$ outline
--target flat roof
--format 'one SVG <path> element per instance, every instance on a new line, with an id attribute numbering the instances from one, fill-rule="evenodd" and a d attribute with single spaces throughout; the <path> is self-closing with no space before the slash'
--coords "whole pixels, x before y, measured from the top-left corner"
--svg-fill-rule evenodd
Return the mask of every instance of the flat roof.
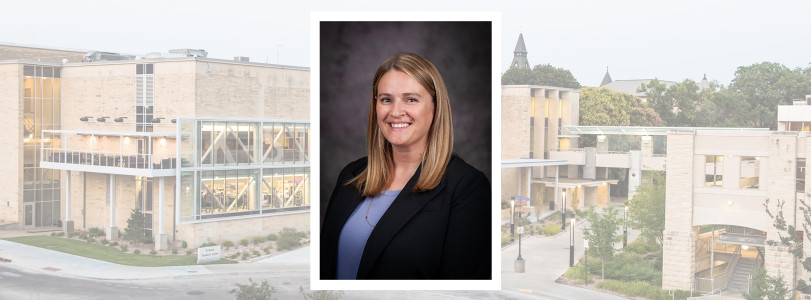
<path id="1" fill-rule="evenodd" d="M 656 127 L 634 126 L 591 126 L 565 125 L 562 127 L 571 134 L 615 135 L 630 135 L 661 136 L 667 135 L 667 132 L 673 130 L 690 130 L 735 131 L 769 131 L 769 128 L 739 128 L 717 127 Z"/>
<path id="2" fill-rule="evenodd" d="M 513 159 L 511 160 L 502 160 L 501 168 L 531 167 L 559 166 L 569 165 L 566 160 L 560 160 L 538 159 Z"/>

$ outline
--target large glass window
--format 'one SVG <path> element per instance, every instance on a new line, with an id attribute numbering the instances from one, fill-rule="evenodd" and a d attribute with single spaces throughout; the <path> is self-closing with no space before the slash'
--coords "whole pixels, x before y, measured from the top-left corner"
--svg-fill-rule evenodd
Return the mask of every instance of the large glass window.
<path id="1" fill-rule="evenodd" d="M 151 121 L 154 117 L 154 64 L 136 64 L 136 98 L 135 106 L 136 110 L 136 132 L 153 132 L 153 125 Z"/>
<path id="2" fill-rule="evenodd" d="M 760 170 L 759 165 L 760 159 L 757 157 L 741 157 L 740 170 L 740 187 L 744 189 L 759 189 L 759 176 Z"/>
<path id="3" fill-rule="evenodd" d="M 135 194 L 136 192 L 136 207 L 140 209 L 144 216 L 145 220 L 145 236 L 151 238 L 152 236 L 152 227 L 153 205 L 153 183 L 152 178 L 146 177 L 139 176 L 135 177 L 136 185 Z"/>
<path id="4" fill-rule="evenodd" d="M 723 156 L 719 155 L 709 155 L 705 157 L 705 186 L 710 187 L 721 187 L 723 183 Z"/>
<path id="5" fill-rule="evenodd" d="M 23 69 L 23 120 L 22 124 L 23 146 L 23 200 L 27 203 L 35 203 L 26 207 L 24 224 L 35 226 L 53 226 L 58 224 L 60 217 L 60 170 L 39 169 L 41 144 L 46 148 L 53 148 L 59 145 L 58 136 L 43 136 L 42 130 L 60 129 L 61 72 L 59 67 L 26 65 Z"/>
<path id="6" fill-rule="evenodd" d="M 798 158 L 797 160 L 796 177 L 796 192 L 799 193 L 803 193 L 805 189 L 806 162 L 806 158 Z"/>

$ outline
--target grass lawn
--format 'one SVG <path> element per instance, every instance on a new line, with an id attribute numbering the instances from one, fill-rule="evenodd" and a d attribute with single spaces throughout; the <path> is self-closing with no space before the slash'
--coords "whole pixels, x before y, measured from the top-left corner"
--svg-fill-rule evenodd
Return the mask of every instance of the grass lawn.
<path id="1" fill-rule="evenodd" d="M 124 253 L 117 248 L 96 243 L 89 243 L 60 237 L 48 236 L 24 236 L 4 239 L 9 241 L 66 253 L 124 265 L 135 266 L 157 267 L 162 266 L 172 266 L 193 265 L 197 264 L 197 255 L 168 255 L 162 256 Z M 230 260 L 223 259 L 219 261 L 210 263 L 209 264 L 237 263 Z"/>

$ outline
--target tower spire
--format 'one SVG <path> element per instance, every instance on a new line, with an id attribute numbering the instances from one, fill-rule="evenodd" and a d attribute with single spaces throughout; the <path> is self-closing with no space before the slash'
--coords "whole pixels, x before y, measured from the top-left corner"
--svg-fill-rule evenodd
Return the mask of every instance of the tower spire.
<path id="1" fill-rule="evenodd" d="M 528 51 L 527 53 L 526 47 L 522 33 L 520 33 L 514 52 L 514 57 L 510 66 L 512 68 L 530 68 L 527 57 Z"/>
<path id="2" fill-rule="evenodd" d="M 601 87 L 611 83 L 613 81 L 609 73 L 608 68 L 607 66 L 606 68 L 606 72 L 602 81 L 600 85 Z"/>

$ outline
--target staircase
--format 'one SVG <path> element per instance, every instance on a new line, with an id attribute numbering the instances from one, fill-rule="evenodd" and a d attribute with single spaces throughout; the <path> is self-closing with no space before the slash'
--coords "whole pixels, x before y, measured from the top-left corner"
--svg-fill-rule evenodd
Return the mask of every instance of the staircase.
<path id="1" fill-rule="evenodd" d="M 732 291 L 749 292 L 749 276 L 753 269 L 755 262 L 755 258 L 751 258 L 741 257 L 727 286 L 727 290 Z"/>

